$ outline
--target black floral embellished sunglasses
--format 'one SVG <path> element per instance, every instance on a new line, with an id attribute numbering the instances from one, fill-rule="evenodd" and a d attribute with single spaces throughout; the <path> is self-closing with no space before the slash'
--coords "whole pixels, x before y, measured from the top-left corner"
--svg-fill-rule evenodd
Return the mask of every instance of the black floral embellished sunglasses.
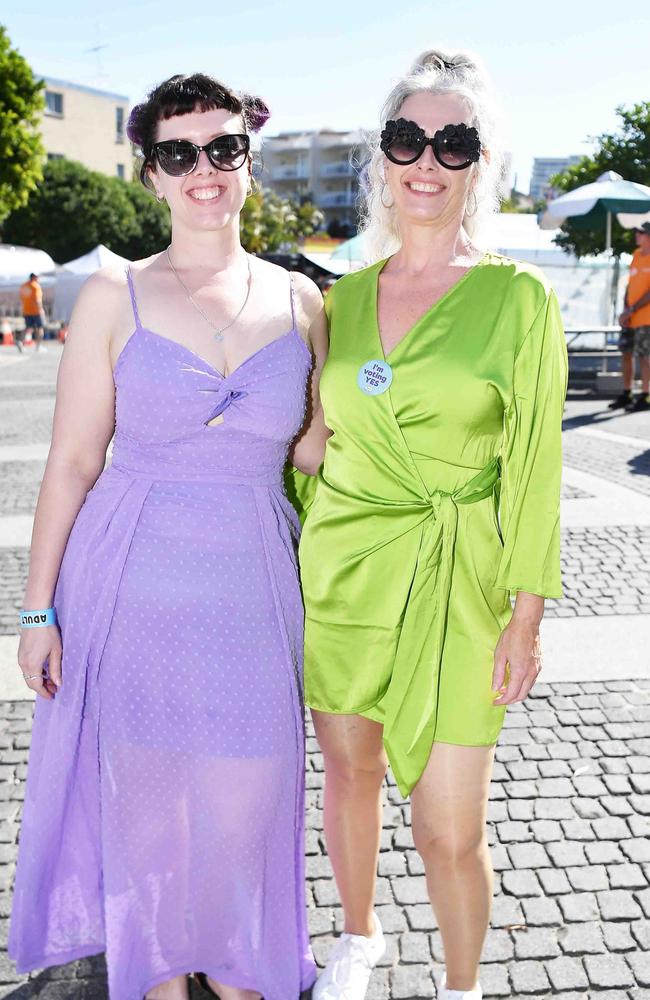
<path id="1" fill-rule="evenodd" d="M 215 138 L 205 146 L 199 146 L 187 140 L 169 140 L 158 142 L 153 145 L 153 152 L 159 165 L 164 172 L 172 176 L 185 176 L 196 168 L 201 151 L 205 151 L 211 164 L 219 170 L 232 171 L 239 169 L 245 163 L 250 147 L 250 140 L 248 134 L 225 134 Z"/>
<path id="2" fill-rule="evenodd" d="M 381 135 L 380 147 L 390 161 L 399 165 L 408 165 L 417 161 L 429 144 L 436 159 L 445 168 L 451 170 L 463 170 L 479 160 L 481 153 L 481 145 L 477 129 L 462 123 L 455 125 L 449 124 L 436 131 L 433 137 L 428 138 L 423 130 L 416 122 L 402 118 L 387 121 Z"/>

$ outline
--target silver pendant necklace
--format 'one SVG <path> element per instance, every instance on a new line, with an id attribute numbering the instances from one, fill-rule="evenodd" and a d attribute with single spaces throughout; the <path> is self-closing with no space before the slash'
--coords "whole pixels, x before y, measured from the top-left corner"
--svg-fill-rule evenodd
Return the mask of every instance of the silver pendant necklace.
<path id="1" fill-rule="evenodd" d="M 195 300 L 174 266 L 169 252 L 170 246 L 165 251 L 170 268 L 185 292 L 188 300 L 214 332 L 213 337 L 218 342 L 224 341 L 223 335 L 239 318 L 246 306 L 250 295 L 252 280 L 250 254 L 247 254 L 248 276 L 246 294 L 242 305 L 232 320 L 225 326 L 218 328 L 202 308 Z"/>

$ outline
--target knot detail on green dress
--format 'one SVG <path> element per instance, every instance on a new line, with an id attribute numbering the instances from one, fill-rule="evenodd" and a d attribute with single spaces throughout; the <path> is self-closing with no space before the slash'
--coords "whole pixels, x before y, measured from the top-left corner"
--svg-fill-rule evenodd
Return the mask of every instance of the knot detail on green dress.
<path id="1" fill-rule="evenodd" d="M 405 611 L 390 682 L 382 701 L 385 712 L 384 742 L 394 774 L 402 795 L 409 795 L 425 768 L 435 738 L 440 672 L 447 621 L 447 613 L 454 566 L 454 552 L 458 519 L 458 505 L 475 503 L 492 494 L 500 476 L 499 462 L 494 458 L 482 471 L 453 493 L 435 491 L 428 499 L 431 513 L 422 523 L 422 537 L 408 603 Z"/>

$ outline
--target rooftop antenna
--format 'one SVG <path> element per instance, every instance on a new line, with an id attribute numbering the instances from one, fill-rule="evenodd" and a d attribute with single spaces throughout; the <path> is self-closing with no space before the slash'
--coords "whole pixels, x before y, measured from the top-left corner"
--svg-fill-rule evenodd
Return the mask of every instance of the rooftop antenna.
<path id="1" fill-rule="evenodd" d="M 98 79 L 104 78 L 106 75 L 103 70 L 102 58 L 100 53 L 109 46 L 107 43 L 101 43 L 87 49 L 84 51 L 96 54 L 97 64 L 97 75 Z"/>

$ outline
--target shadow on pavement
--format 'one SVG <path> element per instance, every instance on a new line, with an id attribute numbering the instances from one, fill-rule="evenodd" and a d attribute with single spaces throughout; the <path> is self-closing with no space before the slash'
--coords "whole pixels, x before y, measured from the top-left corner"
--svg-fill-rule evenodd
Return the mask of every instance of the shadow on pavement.
<path id="1" fill-rule="evenodd" d="M 604 404 L 605 408 L 601 411 L 579 414 L 567 418 L 563 420 L 563 430 L 569 430 L 584 426 L 605 424 L 614 419 L 619 418 L 625 414 L 622 410 L 611 411 L 606 408 L 606 401 Z"/>
<path id="2" fill-rule="evenodd" d="M 632 474 L 635 475 L 650 476 L 650 448 L 645 451 L 635 456 L 627 462 Z"/>

